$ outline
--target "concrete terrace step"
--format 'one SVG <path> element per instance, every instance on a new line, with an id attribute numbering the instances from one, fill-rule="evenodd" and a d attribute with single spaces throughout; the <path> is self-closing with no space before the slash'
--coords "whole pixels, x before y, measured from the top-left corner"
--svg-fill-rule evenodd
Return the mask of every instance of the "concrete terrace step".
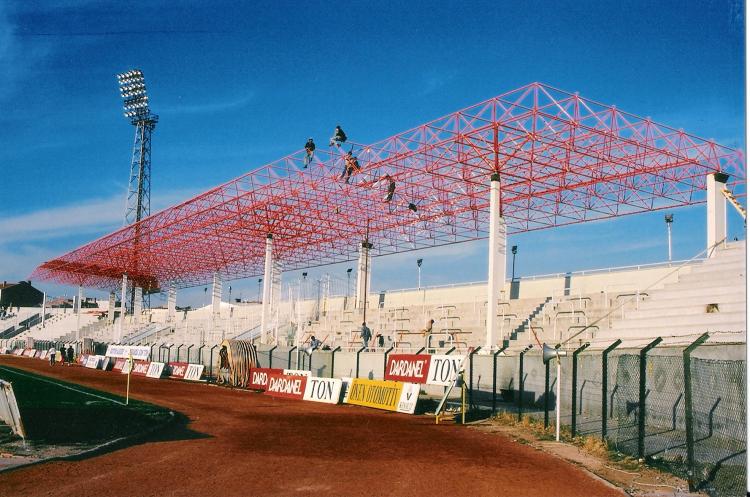
<path id="1" fill-rule="evenodd" d="M 650 306 L 643 306 L 637 310 L 626 311 L 624 319 L 652 317 L 657 318 L 671 316 L 694 315 L 699 315 L 706 314 L 706 303 L 687 303 L 682 299 L 675 299 L 671 304 L 665 306 L 664 302 L 652 302 Z M 716 312 L 720 314 L 744 313 L 745 307 L 744 300 L 730 303 L 726 302 L 719 303 L 719 310 Z"/>
<path id="2" fill-rule="evenodd" d="M 720 327 L 702 326 L 676 326 L 671 324 L 667 324 L 651 326 L 646 329 L 613 329 L 602 331 L 596 335 L 596 339 L 599 340 L 634 338 L 646 338 L 671 335 L 677 335 L 700 334 L 706 332 L 737 332 L 746 331 L 746 324 L 744 320 L 740 322 L 726 323 Z"/>
<path id="3" fill-rule="evenodd" d="M 744 313 L 704 313 L 702 314 L 672 315 L 668 317 L 668 324 L 675 326 L 694 326 L 720 328 L 725 324 L 729 323 L 744 322 Z M 666 323 L 662 317 L 638 317 L 632 317 L 622 321 L 615 322 L 611 329 L 614 330 L 619 330 L 640 328 L 647 329 L 652 326 L 659 326 Z"/>
<path id="4" fill-rule="evenodd" d="M 711 302 L 718 298 L 725 297 L 730 297 L 740 292 L 744 295 L 744 284 L 740 285 L 736 284 L 732 286 L 723 285 L 719 286 L 705 286 L 691 284 L 686 287 L 680 287 L 666 288 L 653 292 L 649 300 L 643 302 L 680 298 L 684 299 L 691 298 L 704 298 L 707 302 Z"/>

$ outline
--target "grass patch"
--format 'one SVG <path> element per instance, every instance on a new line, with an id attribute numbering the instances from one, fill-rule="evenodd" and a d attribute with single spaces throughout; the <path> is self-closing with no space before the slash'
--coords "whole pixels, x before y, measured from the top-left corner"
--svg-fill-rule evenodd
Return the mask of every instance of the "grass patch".
<path id="1" fill-rule="evenodd" d="M 131 400 L 127 407 L 123 397 L 74 384 L 3 366 L 0 369 L 0 378 L 12 383 L 26 433 L 28 439 L 37 442 L 61 444 L 102 442 L 138 433 L 165 422 L 170 418 L 170 410 L 143 402 Z"/>

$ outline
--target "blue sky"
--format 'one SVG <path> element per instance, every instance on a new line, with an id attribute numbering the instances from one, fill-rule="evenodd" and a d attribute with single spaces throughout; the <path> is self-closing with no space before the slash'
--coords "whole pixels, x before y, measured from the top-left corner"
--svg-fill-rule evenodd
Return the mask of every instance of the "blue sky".
<path id="1" fill-rule="evenodd" d="M 732 147 L 744 147 L 744 4 L 730 1 L 388 2 L 110 2 L 88 1 L 0 2 L 0 147 L 3 159 L 0 204 L 0 280 L 24 279 L 37 265 L 121 226 L 133 129 L 121 115 L 115 74 L 137 66 L 144 71 L 154 112 L 160 116 L 153 143 L 152 211 L 175 203 L 300 148 L 309 135 L 322 144 L 335 124 L 342 123 L 352 141 L 372 142 L 530 82 L 541 81 L 690 132 Z M 666 259 L 666 238 L 662 212 L 521 235 L 509 242 L 520 246 L 515 273 L 523 275 L 653 262 Z M 423 281 L 426 285 L 486 279 L 486 242 L 480 242 L 382 258 L 373 263 L 373 290 L 416 285 L 415 258 L 424 257 Z M 692 258 L 705 244 L 705 210 L 699 206 L 675 211 L 674 258 Z M 730 233 L 745 238 L 742 225 L 730 211 Z M 257 292 L 255 281 L 234 283 L 235 291 Z M 68 295 L 71 291 L 37 281 L 39 287 Z M 344 274 L 346 264 L 327 271 Z M 580 250 L 595 243 L 598 250 Z"/>

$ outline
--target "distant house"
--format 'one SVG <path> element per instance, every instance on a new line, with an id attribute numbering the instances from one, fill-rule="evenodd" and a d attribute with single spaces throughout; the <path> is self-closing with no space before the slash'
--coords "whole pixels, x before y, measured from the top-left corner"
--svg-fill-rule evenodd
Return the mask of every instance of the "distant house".
<path id="1" fill-rule="evenodd" d="M 40 291 L 32 286 L 30 281 L 21 281 L 17 283 L 9 283 L 5 280 L 0 286 L 0 307 L 7 307 L 12 305 L 14 307 L 26 307 L 41 306 L 44 294 Z"/>

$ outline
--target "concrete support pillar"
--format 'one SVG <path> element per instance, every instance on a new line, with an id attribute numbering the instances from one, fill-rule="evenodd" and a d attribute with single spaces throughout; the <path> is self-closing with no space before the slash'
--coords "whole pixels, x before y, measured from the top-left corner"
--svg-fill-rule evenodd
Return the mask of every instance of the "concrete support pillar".
<path id="1" fill-rule="evenodd" d="M 501 212 L 500 195 L 500 175 L 496 173 L 491 176 L 490 194 L 489 238 L 488 257 L 487 311 L 486 326 L 486 336 L 485 349 L 489 351 L 491 347 L 498 345 L 498 328 L 497 305 L 502 293 L 506 275 L 506 257 L 507 237 L 506 224 Z"/>
<path id="2" fill-rule="evenodd" d="M 711 257 L 716 254 L 716 249 L 711 250 L 714 245 L 726 239 L 727 230 L 726 223 L 726 199 L 721 191 L 726 188 L 726 183 L 729 177 L 726 173 L 712 173 L 707 176 L 707 247 L 708 251 L 707 256 Z"/>
<path id="3" fill-rule="evenodd" d="M 45 325 L 46 307 L 46 300 L 47 296 L 45 291 L 43 297 L 42 305 L 41 318 L 41 326 L 43 329 Z"/>
<path id="4" fill-rule="evenodd" d="M 273 239 L 270 233 L 266 239 L 266 246 L 263 285 L 260 334 L 262 343 L 269 343 L 267 332 L 268 319 L 270 316 L 270 312 L 273 264 Z"/>
<path id="5" fill-rule="evenodd" d="M 140 323 L 141 319 L 143 298 L 142 287 L 135 287 L 134 296 L 133 307 L 132 312 L 133 310 L 133 316 L 135 323 Z"/>
<path id="6" fill-rule="evenodd" d="M 213 277 L 211 304 L 211 312 L 210 325 L 211 333 L 213 334 L 217 332 L 219 327 L 221 327 L 221 338 L 223 342 L 224 337 L 223 326 L 221 322 L 221 312 L 222 282 L 221 277 L 218 272 L 214 272 Z M 202 346 L 205 342 L 204 337 L 201 341 Z"/>
<path id="7" fill-rule="evenodd" d="M 78 288 L 77 303 L 74 310 L 77 314 L 76 323 L 76 340 L 81 340 L 81 324 L 80 326 L 82 304 L 84 296 L 83 288 L 80 284 Z"/>
<path id="8" fill-rule="evenodd" d="M 282 265 L 281 261 L 275 260 L 273 262 L 272 277 L 270 296 L 271 304 L 268 310 L 269 312 L 269 316 L 273 316 L 273 328 L 274 344 L 278 344 L 278 331 L 279 321 L 278 317 L 281 300 L 282 274 Z"/>
<path id="9" fill-rule="evenodd" d="M 364 309 L 366 299 L 369 294 L 371 279 L 371 267 L 372 269 L 370 250 L 373 245 L 363 241 L 359 249 L 359 259 L 357 269 L 357 273 L 355 297 L 355 308 Z"/>
<path id="10" fill-rule="evenodd" d="M 128 281 L 127 274 L 123 274 L 122 280 L 121 295 L 120 315 L 119 320 L 116 327 L 115 340 L 116 344 L 120 342 L 122 338 L 123 326 L 123 322 L 127 313 L 126 301 L 127 299 L 127 283 Z"/>
<path id="11" fill-rule="evenodd" d="M 175 321 L 176 311 L 176 293 L 177 291 L 175 283 L 171 283 L 168 292 L 168 300 L 167 304 L 168 312 L 168 322 L 172 323 Z"/>
<path id="12" fill-rule="evenodd" d="M 115 319 L 115 309 L 116 295 L 114 291 L 109 292 L 109 300 L 107 320 L 108 324 L 114 323 Z"/>

